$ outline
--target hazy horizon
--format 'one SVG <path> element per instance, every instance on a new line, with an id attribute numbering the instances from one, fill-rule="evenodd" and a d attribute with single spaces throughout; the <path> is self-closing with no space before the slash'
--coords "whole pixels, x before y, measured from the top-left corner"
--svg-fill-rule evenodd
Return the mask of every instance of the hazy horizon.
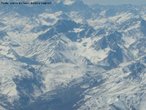
<path id="1" fill-rule="evenodd" d="M 84 2 L 90 5 L 96 4 L 105 5 L 118 5 L 127 4 L 138 5 L 142 5 L 146 4 L 146 0 L 136 0 L 138 1 L 134 0 L 121 0 L 123 1 L 115 0 L 83 0 Z"/>

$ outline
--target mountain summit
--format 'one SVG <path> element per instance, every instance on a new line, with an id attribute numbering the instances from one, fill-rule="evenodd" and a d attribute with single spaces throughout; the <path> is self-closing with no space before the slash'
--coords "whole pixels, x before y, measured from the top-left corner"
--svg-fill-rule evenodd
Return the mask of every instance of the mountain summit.
<path id="1" fill-rule="evenodd" d="M 130 5 L 112 6 L 105 6 L 99 5 L 89 6 L 80 0 L 55 0 L 49 5 L 0 5 L 0 12 L 0 110 L 145 110 L 146 96 L 146 74 L 146 19 L 145 6 L 134 6 Z"/>

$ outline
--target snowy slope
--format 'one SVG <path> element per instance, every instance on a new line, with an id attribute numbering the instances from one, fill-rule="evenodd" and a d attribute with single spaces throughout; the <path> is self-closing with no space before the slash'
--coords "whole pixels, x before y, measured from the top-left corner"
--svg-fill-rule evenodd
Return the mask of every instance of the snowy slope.
<path id="1" fill-rule="evenodd" d="M 145 6 L 134 6 L 130 5 L 114 6 L 102 6 L 98 5 L 90 7 L 80 0 L 54 0 L 50 6 L 40 6 L 40 8 L 27 5 L 6 7 L 0 6 L 0 17 L 0 110 L 145 110 L 146 93 L 145 89 L 146 79 L 145 75 L 146 71 L 146 19 Z"/>

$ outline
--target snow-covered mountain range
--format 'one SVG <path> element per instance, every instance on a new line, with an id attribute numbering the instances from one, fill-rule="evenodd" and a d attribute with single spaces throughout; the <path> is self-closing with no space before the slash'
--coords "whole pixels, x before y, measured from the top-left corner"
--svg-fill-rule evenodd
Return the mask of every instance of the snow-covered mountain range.
<path id="1" fill-rule="evenodd" d="M 103 6 L 99 5 L 89 6 L 80 0 L 57 0 L 48 5 L 0 5 L 0 110 L 145 110 L 146 108 L 146 11 L 146 6 L 121 5 L 119 6 Z"/>

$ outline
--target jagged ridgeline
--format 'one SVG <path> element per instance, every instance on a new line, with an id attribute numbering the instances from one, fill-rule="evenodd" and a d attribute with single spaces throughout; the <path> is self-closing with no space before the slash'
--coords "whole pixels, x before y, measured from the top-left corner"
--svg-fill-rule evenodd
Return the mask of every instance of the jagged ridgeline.
<path id="1" fill-rule="evenodd" d="M 122 5 L 116 6 L 107 6 L 97 5 L 89 6 L 80 0 L 35 0 L 30 1 L 26 0 L 21 1 L 15 0 L 12 1 L 8 0 L 3 2 L 52 2 L 48 5 L 20 4 L 0 4 L 0 110 L 145 110 L 146 92 L 146 31 L 146 17 L 145 6 Z"/>

